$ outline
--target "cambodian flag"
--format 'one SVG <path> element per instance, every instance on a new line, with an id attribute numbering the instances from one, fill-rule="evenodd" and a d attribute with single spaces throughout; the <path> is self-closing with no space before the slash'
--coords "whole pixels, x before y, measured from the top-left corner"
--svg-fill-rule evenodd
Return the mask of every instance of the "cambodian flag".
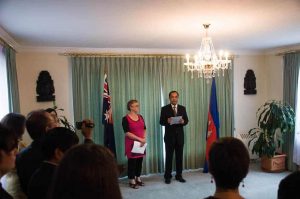
<path id="1" fill-rule="evenodd" d="M 107 74 L 105 72 L 104 78 L 104 82 L 103 101 L 103 108 L 102 123 L 104 126 L 104 145 L 112 151 L 115 155 L 116 158 L 116 154 L 115 141 L 113 124 L 112 113 L 111 100 L 107 78 Z"/>
<path id="2" fill-rule="evenodd" d="M 203 173 L 207 173 L 208 172 L 208 168 L 209 152 L 211 146 L 213 142 L 219 139 L 219 126 L 220 128 L 219 119 L 219 115 L 217 102 L 217 98 L 216 87 L 215 78 L 213 78 L 212 82 L 211 91 L 210 102 L 208 114 L 208 119 L 206 137 L 206 150 L 205 163 Z"/>

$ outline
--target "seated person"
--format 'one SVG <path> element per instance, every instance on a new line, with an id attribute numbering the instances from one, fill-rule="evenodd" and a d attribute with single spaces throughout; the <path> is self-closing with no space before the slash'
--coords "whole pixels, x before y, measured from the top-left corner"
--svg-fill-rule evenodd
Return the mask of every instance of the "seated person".
<path id="1" fill-rule="evenodd" d="M 17 153 L 18 140 L 14 133 L 4 127 L 0 124 L 0 178 L 7 173 L 12 170 L 15 166 L 16 153 Z M 1 182 L 0 185 L 0 198 L 3 199 L 13 199 L 13 197 L 3 189 Z"/>
<path id="2" fill-rule="evenodd" d="M 216 190 L 214 195 L 207 198 L 208 199 L 239 199 L 243 198 L 239 193 L 239 187 L 240 183 L 246 176 L 248 172 L 249 168 L 250 160 L 248 151 L 243 143 L 238 139 L 230 137 L 226 137 L 219 140 L 213 143 L 209 152 L 209 171 L 212 175 L 215 181 L 216 185 Z"/>
<path id="3" fill-rule="evenodd" d="M 293 199 L 300 198 L 300 194 L 299 189 L 300 191 L 300 171 L 295 171 L 297 172 L 294 172 L 289 175 L 282 180 L 281 181 L 279 185 L 278 194 L 278 199 Z"/>
<path id="4" fill-rule="evenodd" d="M 103 146 L 92 144 L 87 144 L 74 147 L 67 152 L 58 166 L 52 185 L 49 199 L 122 199 L 118 181 L 118 176 L 117 167 L 114 156 L 109 150 Z"/>
<path id="5" fill-rule="evenodd" d="M 52 178 L 57 166 L 61 160 L 65 152 L 73 146 L 78 144 L 79 140 L 78 136 L 72 131 L 66 128 L 62 127 L 56 127 L 56 128 L 49 130 L 43 139 L 42 144 L 42 151 L 44 155 L 45 160 L 32 176 L 28 188 L 28 199 L 45 199 L 47 195 L 49 187 L 52 181 Z"/>

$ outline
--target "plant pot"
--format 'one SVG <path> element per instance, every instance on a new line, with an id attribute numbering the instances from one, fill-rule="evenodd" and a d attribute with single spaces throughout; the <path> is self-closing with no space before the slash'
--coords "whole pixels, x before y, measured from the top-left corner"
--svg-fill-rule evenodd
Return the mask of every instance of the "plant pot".
<path id="1" fill-rule="evenodd" d="M 285 165 L 286 154 L 281 154 L 277 155 L 273 156 L 275 157 L 269 158 L 267 156 L 263 156 L 261 159 L 261 167 L 263 171 L 270 172 L 281 172 L 286 170 Z"/>

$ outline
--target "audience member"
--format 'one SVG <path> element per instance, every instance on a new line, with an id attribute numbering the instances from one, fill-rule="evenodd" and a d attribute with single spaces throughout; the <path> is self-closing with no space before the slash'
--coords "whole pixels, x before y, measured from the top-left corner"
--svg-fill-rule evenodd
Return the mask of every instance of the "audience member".
<path id="1" fill-rule="evenodd" d="M 15 134 L 19 141 L 18 146 L 18 151 L 19 151 L 26 147 L 26 144 L 22 142 L 22 137 L 25 131 L 25 124 L 26 120 L 24 116 L 20 114 L 16 113 L 9 113 L 1 120 L 1 124 Z M 9 172 L 1 178 L 1 182 L 3 186 L 4 189 L 15 199 L 26 199 L 26 196 L 22 190 L 20 184 L 16 169 L 15 168 Z"/>
<path id="2" fill-rule="evenodd" d="M 54 108 L 47 108 L 45 111 L 49 113 L 53 118 L 55 121 L 55 123 L 56 121 L 59 127 L 60 123 L 57 112 L 56 111 Z"/>
<path id="3" fill-rule="evenodd" d="M 24 133 L 25 131 L 25 124 L 26 120 L 25 116 L 22 115 L 18 113 L 9 113 L 3 117 L 1 121 L 1 124 L 5 127 L 7 128 L 14 133 L 17 137 L 19 141 L 19 145 L 18 149 L 20 150 L 26 147 L 25 143 L 24 143 L 21 141 Z"/>
<path id="4" fill-rule="evenodd" d="M 29 146 L 24 149 L 18 154 L 16 162 L 17 171 L 20 181 L 21 187 L 24 193 L 27 194 L 27 189 L 29 181 L 32 175 L 35 171 L 40 165 L 44 159 L 42 152 L 41 144 L 41 140 L 47 131 L 57 126 L 57 123 L 49 113 L 43 110 L 32 111 L 32 112 L 28 114 L 26 121 L 26 128 L 29 134 L 33 141 Z"/>
<path id="5" fill-rule="evenodd" d="M 214 196 L 207 197 L 213 199 L 238 199 L 243 198 L 239 193 L 239 186 L 242 181 L 246 176 L 248 172 L 249 168 L 250 160 L 248 151 L 243 143 L 238 139 L 230 137 L 225 137 L 227 138 L 222 138 L 214 143 L 213 144 L 209 152 L 209 171 L 212 175 L 216 184 L 216 190 Z"/>
<path id="6" fill-rule="evenodd" d="M 43 138 L 49 130 L 54 129 L 52 128 L 58 127 L 58 124 L 54 117 L 51 114 L 44 110 L 38 110 L 32 112 L 28 114 L 26 121 L 26 127 L 29 134 L 33 141 L 30 146 L 27 147 L 23 150 L 20 153 L 17 157 L 16 165 L 17 169 L 17 173 L 19 177 L 22 190 L 27 196 L 28 192 L 27 192 L 29 182 L 34 172 L 38 169 L 41 164 L 45 159 L 45 158 L 42 152 L 42 142 Z M 84 137 L 84 143 L 92 143 L 92 128 L 88 128 L 84 125 L 93 121 L 86 119 L 83 123 L 82 129 L 82 133 Z"/>
<path id="7" fill-rule="evenodd" d="M 299 193 L 300 187 L 300 171 L 295 171 L 297 172 L 294 172 L 289 175 L 282 180 L 281 181 L 279 185 L 278 194 L 278 199 L 296 199 L 300 198 L 300 191 Z"/>
<path id="8" fill-rule="evenodd" d="M 65 152 L 73 146 L 78 144 L 79 140 L 78 136 L 72 131 L 66 128 L 62 127 L 58 127 L 48 131 L 44 138 L 42 142 L 42 149 L 45 159 L 46 159 L 41 165 L 35 172 L 32 176 L 28 188 L 28 199 L 42 199 L 46 198 L 50 184 L 51 184 L 53 176 L 57 166 L 63 157 Z"/>
<path id="9" fill-rule="evenodd" d="M 1 177 L 14 168 L 15 166 L 16 153 L 17 153 L 18 140 L 14 133 L 9 130 L 2 125 L 0 125 L 0 175 Z M 13 199 L 13 197 L 3 189 L 1 182 L 0 185 L 0 198 L 3 199 Z"/>
<path id="10" fill-rule="evenodd" d="M 50 199 L 112 199 L 121 199 L 121 194 L 118 182 L 118 174 L 114 156 L 106 147 L 93 144 L 86 144 L 74 147 L 66 153 L 59 165 L 53 181 L 50 197 Z"/>

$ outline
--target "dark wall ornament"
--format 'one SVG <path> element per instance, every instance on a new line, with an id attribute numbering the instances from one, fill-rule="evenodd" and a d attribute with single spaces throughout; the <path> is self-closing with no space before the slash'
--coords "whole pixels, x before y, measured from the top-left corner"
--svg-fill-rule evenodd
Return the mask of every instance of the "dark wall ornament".
<path id="1" fill-rule="evenodd" d="M 246 74 L 244 78 L 244 90 L 245 88 L 244 93 L 246 95 L 253 95 L 257 94 L 256 85 L 256 78 L 253 70 L 247 70 Z"/>
<path id="2" fill-rule="evenodd" d="M 55 93 L 54 83 L 49 72 L 47 71 L 41 71 L 39 74 L 38 78 L 37 83 L 36 91 L 38 95 L 37 97 L 37 101 L 40 102 L 55 101 L 55 97 L 54 93 Z"/>

